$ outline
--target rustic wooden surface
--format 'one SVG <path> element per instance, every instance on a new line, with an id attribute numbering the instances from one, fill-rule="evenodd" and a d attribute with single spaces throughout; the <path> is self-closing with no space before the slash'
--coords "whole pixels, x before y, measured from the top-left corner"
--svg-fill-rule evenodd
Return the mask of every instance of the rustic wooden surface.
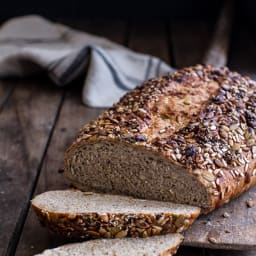
<path id="1" fill-rule="evenodd" d="M 0 86 L 0 200 L 1 205 L 0 212 L 1 219 L 0 234 L 0 255 L 32 255 L 41 251 L 46 248 L 51 248 L 66 242 L 61 238 L 48 233 L 46 229 L 40 226 L 29 206 L 29 201 L 33 195 L 52 189 L 65 188 L 69 186 L 57 170 L 62 167 L 64 151 L 73 139 L 77 130 L 85 123 L 96 117 L 104 109 L 96 109 L 85 107 L 81 102 L 81 88 L 83 79 L 74 82 L 68 87 L 63 90 L 57 89 L 46 79 L 33 78 L 29 81 L 1 81 Z M 80 21 L 66 22 L 77 28 L 108 37 L 135 50 L 159 56 L 169 63 L 178 67 L 195 64 L 201 60 L 208 45 L 211 32 L 210 26 L 200 22 L 180 22 L 172 23 L 158 21 L 154 22 L 114 21 L 110 22 L 102 21 Z M 250 197 L 256 201 L 256 189 L 252 189 L 241 197 L 226 205 L 221 209 L 209 215 L 200 218 L 186 234 L 185 245 L 195 246 L 193 247 L 182 246 L 177 255 L 190 255 L 215 256 L 219 255 L 246 256 L 256 255 L 256 251 L 231 251 L 196 248 L 195 247 L 206 247 L 248 249 L 256 246 L 256 217 L 255 208 L 246 208 L 245 201 Z M 253 47 L 256 43 L 246 27 L 238 27 L 232 38 L 232 45 L 229 60 L 229 66 L 251 76 L 256 63 L 256 58 Z M 210 235 L 216 238 L 218 244 L 209 244 L 208 239 Z M 230 213 L 230 218 L 224 218 L 220 215 L 225 211 Z M 232 232 L 225 234 L 225 229 Z"/>

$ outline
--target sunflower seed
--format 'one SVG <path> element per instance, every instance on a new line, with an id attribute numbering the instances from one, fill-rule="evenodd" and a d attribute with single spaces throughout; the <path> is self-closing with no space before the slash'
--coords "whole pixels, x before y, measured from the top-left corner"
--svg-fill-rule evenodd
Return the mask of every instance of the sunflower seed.
<path id="1" fill-rule="evenodd" d="M 159 235 L 161 233 L 162 229 L 162 227 L 157 226 L 153 226 L 152 229 L 152 235 Z"/>
<path id="2" fill-rule="evenodd" d="M 203 178 L 210 182 L 214 181 L 215 180 L 215 176 L 210 172 L 206 171 L 208 172 L 203 172 L 202 174 Z"/>
<path id="3" fill-rule="evenodd" d="M 116 234 L 115 237 L 116 238 L 121 238 L 126 237 L 128 232 L 126 231 L 128 230 L 122 230 Z"/>
<path id="4" fill-rule="evenodd" d="M 222 168 L 220 167 L 224 167 L 224 166 L 221 160 L 217 159 L 215 159 L 214 162 L 216 165 L 216 166 Z"/>

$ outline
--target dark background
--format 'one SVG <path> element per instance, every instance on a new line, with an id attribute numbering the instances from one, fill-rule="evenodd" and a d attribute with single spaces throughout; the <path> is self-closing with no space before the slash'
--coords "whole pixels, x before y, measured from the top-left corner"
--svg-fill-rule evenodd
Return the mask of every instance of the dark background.
<path id="1" fill-rule="evenodd" d="M 1 3 L 0 14 L 0 19 L 4 20 L 11 17 L 29 14 L 33 13 L 42 15 L 52 19 L 65 18 L 124 18 L 137 18 L 141 19 L 146 18 L 153 18 L 190 19 L 215 19 L 222 2 L 221 0 L 203 0 L 175 0 L 165 1 L 161 0 L 135 1 L 127 1 L 123 0 L 117 1 L 104 1 L 92 0 L 88 1 L 84 0 L 56 1 L 52 0 L 36 1 L 28 1 L 8 0 Z M 256 1 L 250 0 L 245 0 L 241 1 L 236 1 L 236 8 L 239 12 L 242 21 L 250 20 L 250 21 L 254 20 Z"/>

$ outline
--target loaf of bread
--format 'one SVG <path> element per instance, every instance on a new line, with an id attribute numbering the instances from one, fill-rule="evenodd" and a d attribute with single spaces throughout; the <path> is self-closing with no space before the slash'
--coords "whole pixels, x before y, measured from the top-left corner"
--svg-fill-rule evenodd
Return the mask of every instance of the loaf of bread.
<path id="1" fill-rule="evenodd" d="M 171 256 L 175 254 L 177 250 L 183 239 L 182 235 L 178 234 L 167 234 L 169 235 L 151 237 L 149 238 L 135 238 L 113 239 L 103 239 L 93 240 L 86 242 L 79 243 L 69 244 L 53 249 L 46 250 L 42 253 L 36 255 L 47 256 L 101 256 L 105 255 L 112 256 L 134 256 L 132 255 L 141 256 Z"/>
<path id="2" fill-rule="evenodd" d="M 140 237 L 146 237 L 150 236 L 184 231 L 190 226 L 200 213 L 200 209 L 197 207 L 175 204 L 168 202 L 163 202 L 135 199 L 130 197 L 124 196 L 101 194 L 86 192 L 82 192 L 78 190 L 61 190 L 59 191 L 52 191 L 46 192 L 35 197 L 32 201 L 32 206 L 37 214 L 42 224 L 46 226 L 53 232 L 67 237 L 80 238 L 98 238 L 102 237 L 107 238 Z"/>
<path id="3" fill-rule="evenodd" d="M 205 213 L 237 196 L 255 184 L 256 180 L 255 160 L 256 156 L 255 130 L 256 126 L 256 83 L 247 77 L 242 76 L 225 68 L 198 65 L 193 67 L 184 68 L 172 74 L 159 78 L 149 80 L 126 95 L 116 104 L 90 123 L 85 125 L 79 133 L 76 140 L 66 153 L 65 158 L 65 176 L 77 187 L 86 191 L 97 191 L 118 194 L 124 194 L 136 197 L 193 205 L 201 207 Z"/>

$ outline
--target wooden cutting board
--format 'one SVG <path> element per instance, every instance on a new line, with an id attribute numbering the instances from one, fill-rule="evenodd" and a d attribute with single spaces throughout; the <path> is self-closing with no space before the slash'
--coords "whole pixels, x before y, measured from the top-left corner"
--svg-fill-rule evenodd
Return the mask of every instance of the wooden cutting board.
<path id="1" fill-rule="evenodd" d="M 255 186 L 239 197 L 233 200 L 219 209 L 207 215 L 201 216 L 186 233 L 185 236 L 184 245 L 189 246 L 210 248 L 223 249 L 247 250 L 252 249 L 256 249 L 256 191 L 256 186 Z M 253 207 L 247 207 L 247 201 L 252 200 L 255 204 Z"/>

